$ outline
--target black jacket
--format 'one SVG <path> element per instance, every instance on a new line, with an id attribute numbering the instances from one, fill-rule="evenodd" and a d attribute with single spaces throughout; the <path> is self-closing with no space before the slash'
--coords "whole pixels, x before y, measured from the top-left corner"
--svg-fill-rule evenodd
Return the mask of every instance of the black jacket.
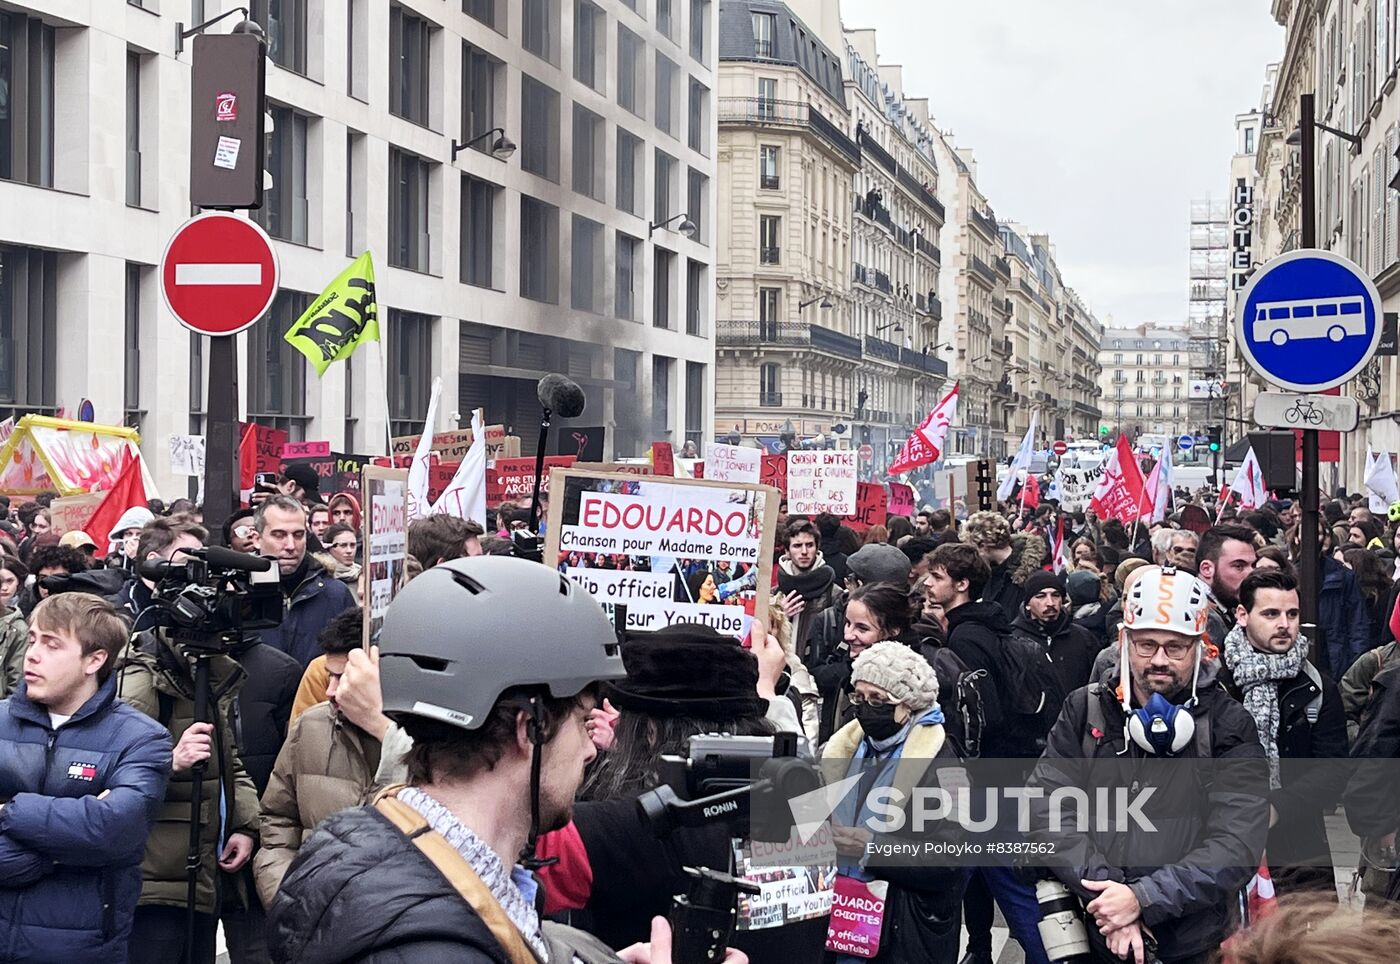
<path id="1" fill-rule="evenodd" d="M 1039 536 L 1027 533 L 1018 533 L 1012 536 L 1012 552 L 1002 563 L 991 568 L 991 577 L 984 589 L 981 597 L 982 601 L 998 603 L 1008 620 L 1015 619 L 1021 612 L 1025 601 L 1024 582 L 1030 574 L 1043 568 L 1048 558 L 1048 551 L 1045 541 Z"/>
<path id="2" fill-rule="evenodd" d="M 291 709 L 302 675 L 302 667 L 294 657 L 260 642 L 255 636 L 230 650 L 230 655 L 244 668 L 247 678 L 233 707 L 234 738 L 246 770 L 256 786 L 260 798 L 266 788 L 276 759 L 286 738 Z"/>
<path id="3" fill-rule="evenodd" d="M 986 601 L 968 603 L 947 611 L 948 627 L 947 647 L 967 664 L 969 671 L 986 670 L 991 684 L 984 689 L 984 695 L 990 697 L 985 707 L 986 717 L 983 743 L 980 755 L 984 758 L 1031 758 L 1039 755 L 1038 743 L 1041 733 L 1008 723 L 1014 716 L 1005 710 L 1007 683 L 1003 678 L 995 655 L 1004 638 L 1011 633 L 1011 624 L 997 602 Z"/>
<path id="4" fill-rule="evenodd" d="M 1342 798 L 1348 822 L 1353 832 L 1362 837 L 1380 836 L 1395 830 L 1400 824 L 1400 765 L 1395 762 L 1400 756 L 1400 666 L 1393 666 L 1378 673 L 1372 682 L 1372 697 L 1369 711 L 1363 716 L 1361 725 L 1351 748 L 1351 756 L 1356 762 Z"/>
<path id="5" fill-rule="evenodd" d="M 364 964 L 447 964 L 451 962 L 510 964 L 505 952 L 479 917 L 442 874 L 401 832 L 371 806 L 344 810 L 322 823 L 302 844 L 268 913 L 267 938 L 273 961 L 307 964 L 354 961 Z"/>
<path id="6" fill-rule="evenodd" d="M 1047 626 L 1025 612 L 1011 624 L 1013 633 L 1037 643 L 1048 652 L 1060 685 L 1059 691 L 1055 694 L 1053 718 L 1058 716 L 1059 709 L 1067 695 L 1090 681 L 1093 663 L 1101 647 L 1091 632 L 1076 622 L 1069 610 L 1063 609 L 1055 622 Z"/>
<path id="7" fill-rule="evenodd" d="M 1293 679 L 1278 683 L 1280 725 L 1276 737 L 1280 758 L 1280 788 L 1271 792 L 1270 800 L 1280 817 L 1269 833 L 1267 853 L 1271 867 L 1283 868 L 1305 866 L 1325 868 L 1328 883 L 1332 881 L 1331 856 L 1323 816 L 1341 800 L 1347 768 L 1338 762 L 1347 756 L 1348 748 L 1345 716 L 1338 687 L 1328 676 L 1305 665 Z M 1244 693 L 1235 685 L 1227 664 L 1221 671 L 1220 680 L 1232 697 L 1242 702 Z M 1322 700 L 1314 708 L 1316 722 L 1308 722 L 1309 708 L 1320 695 Z"/>
<path id="8" fill-rule="evenodd" d="M 1253 718 L 1214 680 L 1217 661 L 1203 665 L 1197 704 L 1191 711 L 1199 735 L 1209 728 L 1211 759 L 1231 761 L 1227 768 L 1211 771 L 1209 784 L 1175 760 L 1155 763 L 1134 743 L 1125 748 L 1124 713 L 1113 691 L 1119 680 L 1116 664 L 1107 671 L 1096 688 L 1083 687 L 1070 694 L 1032 779 L 1045 793 L 1031 802 L 1033 840 L 1054 845 L 1057 858 L 1051 872 L 1083 900 L 1093 899 L 1080 880 L 1116 880 L 1131 885 L 1141 906 L 1142 922 L 1153 931 L 1164 960 L 1201 954 L 1218 947 L 1226 934 L 1239 889 L 1254 875 L 1265 846 L 1268 826 L 1267 771 Z M 1153 794 L 1141 809 L 1158 828 L 1157 834 L 1114 829 L 1079 832 L 1072 807 L 1066 808 L 1062 830 L 1051 831 L 1049 799 L 1058 788 L 1084 784 L 1089 775 L 1087 760 L 1094 760 L 1091 785 L 1152 786 Z M 1105 724 L 1100 732 L 1089 724 L 1088 702 L 1097 698 Z M 1180 755 L 1188 761 L 1198 757 L 1196 744 L 1188 744 Z M 1102 942 L 1091 926 L 1091 939 Z"/>

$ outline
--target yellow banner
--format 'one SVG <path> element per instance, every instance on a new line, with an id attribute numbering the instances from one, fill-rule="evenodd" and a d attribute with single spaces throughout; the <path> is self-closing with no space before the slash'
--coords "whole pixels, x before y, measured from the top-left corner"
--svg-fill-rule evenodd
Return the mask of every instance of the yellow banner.
<path id="1" fill-rule="evenodd" d="M 347 359 L 362 342 L 380 340 L 374 275 L 371 254 L 367 251 L 341 273 L 285 333 L 285 340 L 304 355 L 321 376 L 333 362 Z"/>

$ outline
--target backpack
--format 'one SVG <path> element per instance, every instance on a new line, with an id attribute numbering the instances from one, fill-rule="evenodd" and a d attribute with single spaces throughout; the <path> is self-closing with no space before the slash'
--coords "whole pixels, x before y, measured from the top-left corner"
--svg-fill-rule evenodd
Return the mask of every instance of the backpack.
<path id="1" fill-rule="evenodd" d="M 960 758 L 969 759 L 980 756 L 986 717 L 987 688 L 990 682 L 986 670 L 971 670 L 962 658 L 945 646 L 923 646 L 924 655 L 933 668 L 939 685 L 938 704 L 944 716 L 944 731 Z"/>
<path id="2" fill-rule="evenodd" d="M 995 670 L 996 682 L 1004 712 L 1014 716 L 1043 718 L 1053 695 L 1059 688 L 1048 649 L 1035 640 L 1014 631 L 999 637 L 997 646 L 990 653 Z M 1038 721 L 1037 726 L 1042 726 L 1041 737 L 1049 728 Z"/>

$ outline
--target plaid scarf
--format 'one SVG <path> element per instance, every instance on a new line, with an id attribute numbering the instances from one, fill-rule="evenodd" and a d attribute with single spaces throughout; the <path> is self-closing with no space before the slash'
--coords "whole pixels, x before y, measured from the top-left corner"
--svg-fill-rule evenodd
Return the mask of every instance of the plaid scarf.
<path id="1" fill-rule="evenodd" d="M 1243 693 L 1243 704 L 1256 723 L 1259 737 L 1269 763 L 1271 790 L 1281 787 L 1277 739 L 1280 717 L 1278 698 L 1278 683 L 1295 677 L 1301 670 L 1310 646 L 1305 636 L 1299 635 L 1292 648 L 1284 654 L 1262 653 L 1251 645 L 1242 626 L 1236 625 L 1225 637 L 1224 657 L 1233 679 Z"/>

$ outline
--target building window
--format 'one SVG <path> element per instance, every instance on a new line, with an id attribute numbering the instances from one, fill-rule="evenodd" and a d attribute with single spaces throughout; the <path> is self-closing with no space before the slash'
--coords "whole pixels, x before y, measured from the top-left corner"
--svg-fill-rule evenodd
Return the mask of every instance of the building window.
<path id="1" fill-rule="evenodd" d="M 640 117 L 644 116 L 644 107 L 642 96 L 644 90 L 643 81 L 644 58 L 642 40 L 619 23 L 618 32 L 617 85 L 617 103 L 623 108 Z"/>
<path id="2" fill-rule="evenodd" d="M 687 258 L 686 334 L 704 337 L 706 333 L 704 311 L 706 304 L 706 280 L 707 270 L 704 264 Z"/>
<path id="3" fill-rule="evenodd" d="M 559 93 L 526 75 L 521 76 L 522 110 L 521 169 L 559 183 Z"/>
<path id="4" fill-rule="evenodd" d="M 659 32 L 670 39 L 674 39 L 674 33 L 675 27 L 672 6 L 674 0 L 655 0 L 656 8 L 656 21 Z"/>
<path id="5" fill-rule="evenodd" d="M 658 53 L 656 57 L 655 77 L 654 126 L 669 135 L 675 136 L 675 95 L 677 66 Z"/>
<path id="6" fill-rule="evenodd" d="M 367 59 L 369 50 L 369 36 L 365 25 L 368 18 L 368 0 L 347 0 L 346 29 L 346 53 L 347 91 L 348 95 L 363 102 L 369 102 Z"/>
<path id="7" fill-rule="evenodd" d="M 141 179 L 142 175 L 141 158 L 141 56 L 129 50 L 126 61 L 126 205 L 139 207 L 141 203 Z M 4 52 L 0 52 L 0 57 L 6 56 Z"/>
<path id="8" fill-rule="evenodd" d="M 550 303 L 558 303 L 559 208 L 523 194 L 521 200 L 520 274 L 520 296 L 533 300 Z"/>
<path id="9" fill-rule="evenodd" d="M 605 125 L 603 118 L 575 103 L 573 110 L 573 173 L 572 186 L 574 191 L 600 201 L 605 200 Z"/>
<path id="10" fill-rule="evenodd" d="M 761 341 L 774 341 L 777 337 L 780 313 L 781 288 L 772 287 L 760 287 L 758 296 L 759 336 Z"/>
<path id="11" fill-rule="evenodd" d="M 523 0 L 522 29 L 522 43 L 525 50 L 546 61 L 557 66 L 558 62 L 558 46 L 559 0 Z"/>
<path id="12" fill-rule="evenodd" d="M 708 178 L 701 172 L 692 168 L 688 170 L 687 191 L 687 216 L 697 226 L 693 238 L 696 242 L 704 244 L 708 239 L 708 223 L 705 216 L 708 210 Z"/>
<path id="13" fill-rule="evenodd" d="M 639 174 L 643 163 L 642 156 L 642 141 L 619 126 L 617 130 L 616 161 L 616 205 L 618 209 L 639 216 L 642 209 L 641 191 L 643 179 Z"/>
<path id="14" fill-rule="evenodd" d="M 390 112 L 423 127 L 429 127 L 432 25 L 427 21 L 398 6 L 393 6 L 390 17 Z"/>
<path id="15" fill-rule="evenodd" d="M 654 202 L 653 221 L 658 225 L 664 224 L 674 215 L 673 206 L 675 196 L 678 161 L 659 149 L 655 151 L 654 170 Z"/>
<path id="16" fill-rule="evenodd" d="M 636 321 L 635 294 L 635 287 L 637 279 L 637 260 L 641 246 L 641 240 L 618 231 L 616 240 L 615 315 L 622 320 Z"/>
<path id="17" fill-rule="evenodd" d="M 752 13 L 752 24 L 755 46 L 754 52 L 756 57 L 765 58 L 771 58 L 775 56 L 774 40 L 776 16 L 772 13 Z"/>
<path id="18" fill-rule="evenodd" d="M 501 20 L 500 16 L 502 5 L 507 0 L 462 0 L 463 13 L 501 33 Z"/>
<path id="19" fill-rule="evenodd" d="M 706 366 L 702 363 L 687 361 L 686 369 L 685 441 L 694 442 L 698 448 L 702 447 L 705 421 L 705 400 L 707 396 L 705 388 Z"/>
<path id="20" fill-rule="evenodd" d="M 352 130 L 347 130 L 346 145 L 346 257 L 355 257 L 366 247 L 362 209 L 367 197 L 367 184 L 364 176 L 365 162 L 365 135 Z"/>
<path id="21" fill-rule="evenodd" d="M 613 380 L 616 384 L 613 395 L 615 408 L 621 405 L 625 408 L 628 399 L 640 402 L 639 370 L 641 357 L 640 353 L 618 348 L 614 352 Z M 636 421 L 617 419 L 617 431 L 613 433 L 616 456 L 620 458 L 635 457 L 642 443 L 649 440 L 641 439 L 635 427 Z"/>
<path id="22" fill-rule="evenodd" d="M 267 39 L 268 55 L 273 62 L 283 68 L 302 75 L 307 75 L 307 0 L 252 0 L 253 19 L 263 27 Z"/>
<path id="23" fill-rule="evenodd" d="M 781 218 L 777 216 L 763 215 L 760 218 L 759 243 L 759 259 L 761 264 L 770 265 L 776 265 L 781 263 L 779 242 L 781 227 Z"/>
<path id="24" fill-rule="evenodd" d="M 430 166 L 428 161 L 391 147 L 389 158 L 390 191 L 389 206 L 389 261 L 391 265 L 425 273 L 429 271 L 431 246 L 430 229 Z"/>
<path id="25" fill-rule="evenodd" d="M 759 120 L 773 120 L 776 116 L 777 82 L 776 78 L 758 78 L 757 85 L 758 94 L 757 101 L 757 115 Z"/>
<path id="26" fill-rule="evenodd" d="M 433 319 L 429 316 L 390 308 L 388 315 L 388 365 L 390 389 L 390 433 L 398 437 L 422 432 L 427 410 L 433 374 L 432 355 L 432 339 Z"/>
<path id="27" fill-rule="evenodd" d="M 308 293 L 283 289 L 278 292 L 267 320 L 248 329 L 248 381 L 247 408 L 250 421 L 287 431 L 293 440 L 304 440 L 305 404 L 305 373 L 307 366 L 305 357 L 284 339 L 283 335 L 311 304 L 313 296 Z"/>
<path id="28" fill-rule="evenodd" d="M 472 148 L 483 153 L 489 153 L 494 145 L 494 137 L 481 137 L 500 125 L 497 121 L 499 100 L 505 71 L 504 63 L 480 49 L 463 43 L 462 102 L 461 142 L 473 141 Z"/>
<path id="29" fill-rule="evenodd" d="M 674 254 L 658 246 L 654 248 L 653 279 L 653 327 L 670 330 L 674 330 L 672 315 L 674 300 L 672 296 L 674 282 L 673 277 Z"/>
<path id="30" fill-rule="evenodd" d="M 780 370 L 778 365 L 774 363 L 765 363 L 760 366 L 760 391 L 759 405 L 765 407 L 777 407 L 783 404 L 780 386 Z"/>
<path id="31" fill-rule="evenodd" d="M 704 154 L 708 153 L 707 133 L 708 129 L 708 109 L 709 91 L 704 85 L 691 78 L 689 86 L 688 121 L 688 145 L 692 150 Z"/>
<path id="32" fill-rule="evenodd" d="M 780 148 L 775 145 L 760 145 L 759 166 L 760 188 L 764 190 L 780 190 L 779 166 Z"/>
<path id="33" fill-rule="evenodd" d="M 571 250 L 571 306 L 575 309 L 599 314 L 604 308 L 605 281 L 604 274 L 604 230 L 602 224 L 576 214 L 572 217 Z"/>
<path id="34" fill-rule="evenodd" d="M 1254 127 L 1246 127 L 1244 130 L 1244 154 L 1254 154 L 1256 151 L 1256 132 Z"/>
<path id="35" fill-rule="evenodd" d="M 38 19 L 0 10 L 0 89 L 5 100 L 0 105 L 0 178 L 46 187 L 53 186 L 54 164 L 55 30 Z"/>
<path id="36" fill-rule="evenodd" d="M 692 58 L 701 63 L 705 63 L 706 39 L 710 7 L 710 0 L 691 0 L 690 7 L 690 25 L 689 51 Z"/>
<path id="37" fill-rule="evenodd" d="M 494 226 L 498 201 L 502 189 L 496 185 L 467 175 L 462 176 L 461 221 L 461 282 L 487 288 L 495 287 L 493 247 L 495 242 Z"/>
<path id="38" fill-rule="evenodd" d="M 653 400 L 652 409 L 654 424 L 658 426 L 660 436 L 668 436 L 670 431 L 670 377 L 673 360 L 662 356 L 653 356 L 652 375 Z"/>
<path id="39" fill-rule="evenodd" d="M 574 78 L 594 90 L 601 90 L 603 81 L 601 65 L 605 62 L 605 39 L 606 19 L 600 8 L 586 0 L 575 0 L 574 46 Z"/>
<path id="40" fill-rule="evenodd" d="M 267 167 L 273 187 L 265 193 L 263 206 L 254 213 L 254 217 L 273 237 L 302 244 L 308 241 L 307 163 L 308 143 L 308 117 L 281 105 L 270 105 L 269 110 L 274 124 L 267 151 Z"/>
<path id="41" fill-rule="evenodd" d="M 134 416 L 138 421 L 142 412 L 140 375 L 141 371 L 140 346 L 141 340 L 140 306 L 142 269 L 140 265 L 127 262 L 125 275 L 124 348 L 124 407 L 127 418 L 126 424 L 131 425 Z"/>

